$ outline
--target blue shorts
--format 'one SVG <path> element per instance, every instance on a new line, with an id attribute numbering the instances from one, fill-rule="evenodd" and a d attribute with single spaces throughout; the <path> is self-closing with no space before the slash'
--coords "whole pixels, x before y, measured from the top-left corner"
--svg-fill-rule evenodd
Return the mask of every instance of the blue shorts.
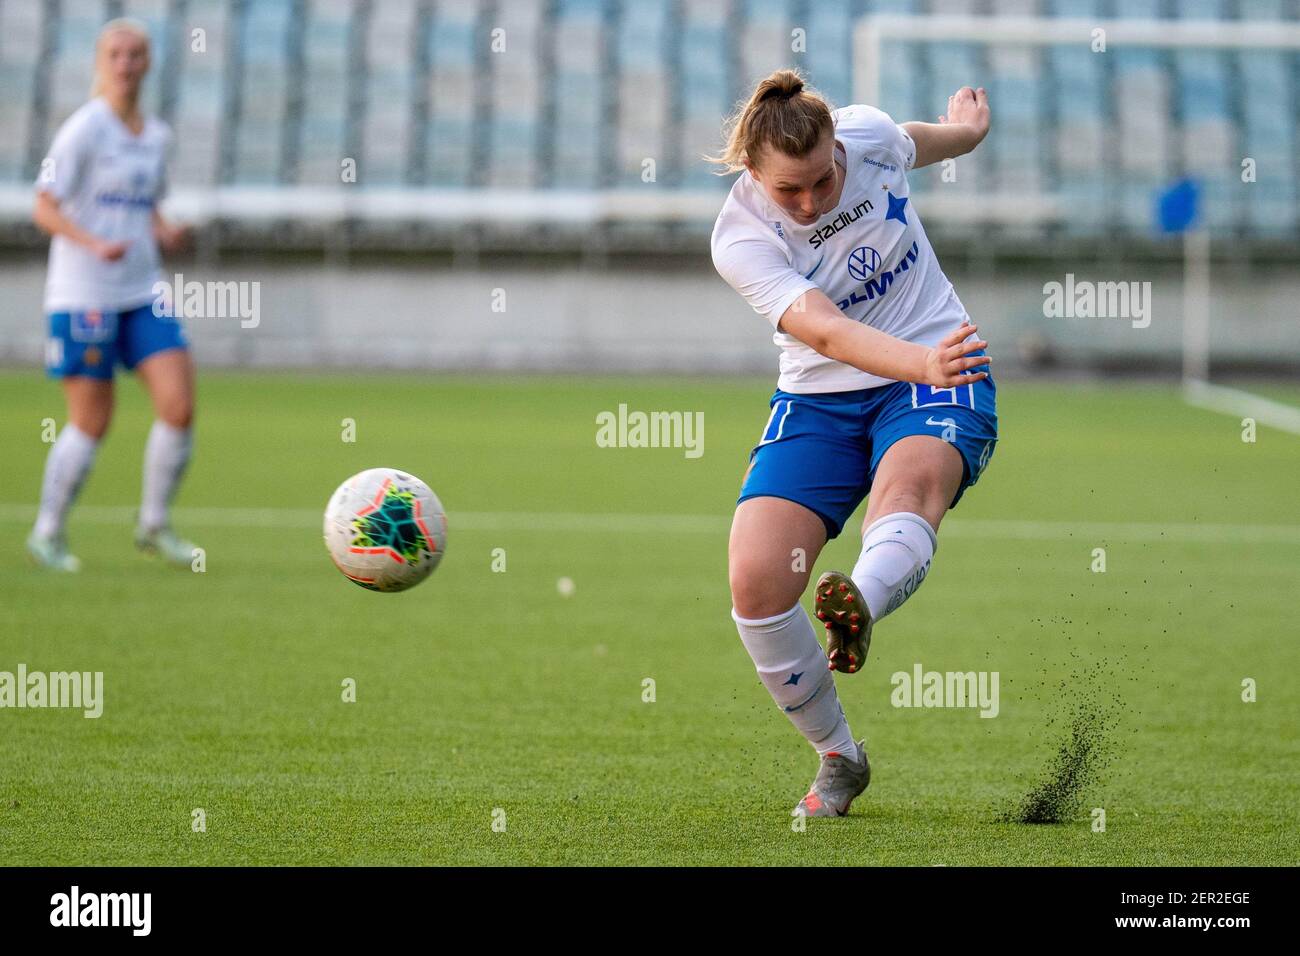
<path id="1" fill-rule="evenodd" d="M 778 389 L 770 400 L 771 413 L 760 442 L 753 451 L 737 504 L 758 496 L 773 496 L 797 502 L 821 516 L 830 540 L 838 536 L 843 526 L 869 492 L 881 458 L 894 442 L 911 435 L 929 435 L 951 442 L 964 459 L 963 480 L 949 507 L 955 506 L 966 488 L 975 484 L 992 455 L 997 440 L 996 389 L 992 377 L 946 390 L 901 381 L 876 388 L 817 394 L 791 394 Z"/>
<path id="2" fill-rule="evenodd" d="M 168 349 L 188 347 L 181 325 L 172 315 L 155 316 L 152 304 L 121 312 L 102 310 L 50 313 L 49 318 L 49 335 L 46 345 L 46 370 L 50 377 L 82 376 L 111 380 L 117 363 L 130 370 L 151 355 Z"/>

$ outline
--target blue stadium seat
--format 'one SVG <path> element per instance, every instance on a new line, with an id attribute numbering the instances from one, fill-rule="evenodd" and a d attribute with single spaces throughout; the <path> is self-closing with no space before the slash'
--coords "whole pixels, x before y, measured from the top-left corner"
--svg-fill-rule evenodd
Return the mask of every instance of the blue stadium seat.
<path id="1" fill-rule="evenodd" d="M 853 21 L 851 17 L 849 0 L 826 0 L 808 6 L 806 52 L 798 61 L 809 73 L 813 82 L 835 106 L 849 105 L 852 94 L 852 37 Z"/>
<path id="2" fill-rule="evenodd" d="M 472 155 L 472 121 L 467 118 L 438 117 L 430 121 L 426 134 L 426 178 L 431 186 L 464 186 L 469 184 Z"/>
<path id="3" fill-rule="evenodd" d="M 474 32 L 476 26 L 473 20 L 455 18 L 439 9 L 436 13 L 432 28 L 429 32 L 428 58 L 435 68 L 474 66 L 477 57 Z"/>
<path id="4" fill-rule="evenodd" d="M 1113 16 L 1117 19 L 1160 19 L 1162 15 L 1162 0 L 1123 0 L 1123 2 L 1116 3 L 1113 10 Z"/>
<path id="5" fill-rule="evenodd" d="M 27 176 L 32 137 L 45 138 L 89 96 L 94 39 L 107 16 L 118 11 L 144 20 L 153 38 L 156 64 L 145 91 L 146 108 L 156 109 L 164 87 L 177 94 L 171 118 L 178 135 L 173 182 L 202 186 L 228 174 L 235 183 L 335 183 L 345 151 L 359 153 L 361 185 L 396 185 L 414 180 L 436 186 L 599 188 L 607 186 L 723 190 L 732 180 L 716 176 L 700 156 L 719 149 L 722 120 L 757 79 L 779 66 L 800 66 L 835 106 L 849 105 L 865 69 L 878 66 L 880 106 L 898 121 L 933 120 L 959 85 L 986 85 L 994 102 L 995 124 L 989 140 L 944 189 L 967 196 L 988 192 L 1056 197 L 1066 204 L 1065 232 L 1075 236 L 1149 235 L 1154 192 L 1185 171 L 1205 183 L 1205 219 L 1223 233 L 1297 238 L 1296 156 L 1300 149 L 1300 54 L 1295 51 L 1145 48 L 1113 38 L 1104 56 L 1083 42 L 1030 48 L 958 42 L 888 40 L 879 65 L 854 63 L 853 32 L 862 17 L 874 14 L 1034 14 L 1085 19 L 1298 20 L 1294 0 L 685 0 L 249 0 L 58 0 L 0 0 L 0 131 L 0 182 Z M 507 54 L 489 51 L 487 30 L 507 29 Z M 190 29 L 207 30 L 207 53 L 189 51 Z M 48 64 L 39 61 L 48 15 L 55 48 Z M 913 181 L 919 192 L 941 188 L 934 170 Z M 1257 182 L 1240 182 L 1241 158 L 1256 162 Z M 806 51 L 790 50 L 794 27 L 806 29 Z M 646 159 L 656 162 L 657 183 L 641 182 Z M 48 77 L 47 98 L 37 97 L 37 77 Z M 233 147 L 233 168 L 222 170 L 218 161 Z"/>

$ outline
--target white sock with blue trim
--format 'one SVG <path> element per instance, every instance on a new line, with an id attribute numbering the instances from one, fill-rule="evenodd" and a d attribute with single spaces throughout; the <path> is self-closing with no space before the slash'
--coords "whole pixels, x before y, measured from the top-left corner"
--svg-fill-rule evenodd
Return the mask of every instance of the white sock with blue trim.
<path id="1" fill-rule="evenodd" d="M 151 428 L 145 450 L 142 487 L 142 499 L 139 517 L 140 526 L 145 530 L 154 531 L 168 526 L 169 507 L 192 454 L 192 428 L 176 428 L 161 420 L 155 420 Z"/>
<path id="2" fill-rule="evenodd" d="M 751 620 L 742 618 L 732 611 L 742 642 L 754 662 L 760 679 L 777 705 L 821 756 L 832 751 L 847 755 L 857 755 L 857 749 L 838 698 L 834 680 L 808 614 L 801 605 L 797 604 L 788 611 L 770 618 Z"/>
<path id="3" fill-rule="evenodd" d="M 918 589 L 928 572 L 937 546 L 936 534 L 926 520 L 916 513 L 900 512 L 881 517 L 869 526 L 863 536 L 863 549 L 851 575 L 867 603 L 873 622 L 877 622 L 900 606 Z"/>
<path id="4" fill-rule="evenodd" d="M 34 531 L 39 537 L 52 537 L 62 534 L 67 513 L 78 494 L 94 462 L 98 441 L 69 422 L 59 433 L 48 454 L 43 477 L 41 499 Z"/>

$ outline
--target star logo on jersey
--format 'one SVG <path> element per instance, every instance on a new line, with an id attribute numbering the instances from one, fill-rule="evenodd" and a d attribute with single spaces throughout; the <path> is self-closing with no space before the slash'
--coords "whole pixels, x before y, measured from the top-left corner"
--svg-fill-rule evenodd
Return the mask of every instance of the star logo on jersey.
<path id="1" fill-rule="evenodd" d="M 904 225 L 907 225 L 904 208 L 907 202 L 907 197 L 899 198 L 887 192 L 888 209 L 885 216 L 885 220 L 895 219 Z"/>
<path id="2" fill-rule="evenodd" d="M 858 281 L 866 281 L 879 269 L 882 261 L 880 254 L 874 248 L 863 246 L 854 250 L 848 257 L 847 268 L 851 277 Z"/>
<path id="3" fill-rule="evenodd" d="M 792 672 L 791 676 L 786 681 L 783 686 L 788 685 L 797 685 L 798 681 L 802 677 L 804 672 Z"/>

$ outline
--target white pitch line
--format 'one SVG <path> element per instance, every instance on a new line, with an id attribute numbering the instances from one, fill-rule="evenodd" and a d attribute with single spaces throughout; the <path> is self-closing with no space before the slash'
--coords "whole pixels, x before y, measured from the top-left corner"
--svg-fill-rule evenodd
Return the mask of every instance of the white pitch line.
<path id="1" fill-rule="evenodd" d="M 1090 544 L 1108 540 L 1183 543 L 1213 543 L 1218 542 L 1300 544 L 1300 525 L 1271 525 L 1181 522 L 1144 522 L 1044 521 L 949 518 L 942 523 L 941 537 L 1050 541 L 1075 540 Z M 550 512 L 455 512 L 449 514 L 449 531 L 455 531 L 637 534 L 641 533 L 725 535 L 730 526 L 730 515 L 708 515 L 623 513 L 601 514 Z M 184 507 L 176 509 L 178 524 L 221 527 L 321 528 L 322 514 L 320 510 L 296 508 Z M 127 525 L 135 520 L 136 507 L 88 505 L 75 508 L 71 520 L 103 525 Z M 25 523 L 35 519 L 35 505 L 18 503 L 0 503 L 0 523 Z"/>
<path id="2" fill-rule="evenodd" d="M 1300 435 L 1300 408 L 1245 391 L 1192 379 L 1184 383 L 1184 399 L 1190 404 L 1203 409 L 1233 416 L 1251 417 L 1260 423 L 1295 434 Z"/>

